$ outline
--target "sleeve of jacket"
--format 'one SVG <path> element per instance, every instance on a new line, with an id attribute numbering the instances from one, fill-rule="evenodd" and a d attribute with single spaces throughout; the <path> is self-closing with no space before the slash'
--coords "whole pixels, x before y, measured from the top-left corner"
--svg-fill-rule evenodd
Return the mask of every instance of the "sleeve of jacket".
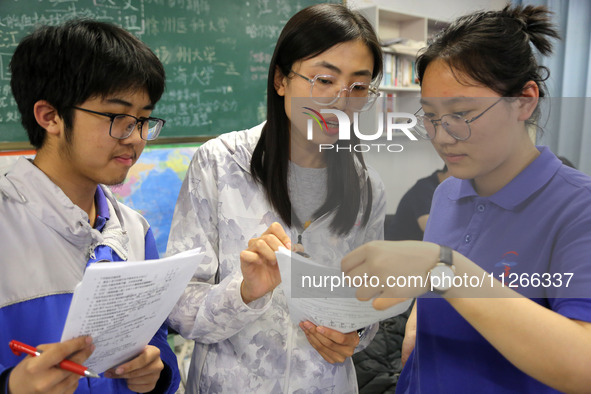
<path id="1" fill-rule="evenodd" d="M 386 209 L 386 203 L 385 188 L 383 182 L 375 170 L 368 168 L 368 177 L 371 181 L 372 189 L 372 204 L 370 217 L 365 230 L 365 243 L 375 240 L 384 240 L 384 225 Z M 360 338 L 360 341 L 355 350 L 356 353 L 366 348 L 371 343 L 379 328 L 379 323 L 377 323 L 365 328 Z"/>
<path id="2" fill-rule="evenodd" d="M 380 322 L 380 328 L 375 337 L 368 347 L 362 351 L 357 353 L 353 357 L 360 394 L 380 393 L 384 394 L 389 393 L 394 393 L 398 377 L 402 369 L 400 357 L 406 322 L 411 309 L 402 314 Z"/>
<path id="3" fill-rule="evenodd" d="M 226 276 L 219 272 L 219 229 L 220 225 L 218 209 L 221 204 L 218 189 L 219 178 L 230 173 L 229 153 L 223 149 L 221 142 L 213 140 L 198 149 L 193 158 L 180 191 L 173 218 L 167 249 L 169 255 L 201 246 L 205 256 L 197 268 L 194 276 L 169 316 L 169 324 L 184 337 L 203 343 L 215 343 L 229 338 L 262 315 L 270 305 L 270 295 L 245 305 L 239 292 L 243 277 L 239 270 Z M 223 222 L 225 226 L 232 224 Z"/>

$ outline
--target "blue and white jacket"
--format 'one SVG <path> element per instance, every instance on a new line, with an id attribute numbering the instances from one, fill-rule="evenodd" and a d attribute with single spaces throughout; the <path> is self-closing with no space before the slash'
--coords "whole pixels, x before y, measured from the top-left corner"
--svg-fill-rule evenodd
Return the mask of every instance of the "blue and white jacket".
<path id="1" fill-rule="evenodd" d="M 95 198 L 97 202 L 97 219 L 95 229 L 90 226 L 87 214 L 77 206 L 41 171 L 28 160 L 21 157 L 11 170 L 0 177 L 0 374 L 4 385 L 0 387 L 0 392 L 6 389 L 7 377 L 11 369 L 23 359 L 14 355 L 8 347 L 9 340 L 15 339 L 34 346 L 41 344 L 59 342 L 75 286 L 80 282 L 87 265 L 99 260 L 119 261 L 153 259 L 158 257 L 155 241 L 148 223 L 140 214 L 116 201 L 106 187 L 98 186 Z M 167 329 L 164 324 L 149 343 L 159 348 L 165 366 L 157 386 L 157 392 L 174 394 L 180 381 L 176 358 L 166 340 Z M 95 379 L 85 378 L 80 380 L 76 393 L 131 393 L 123 379 Z"/>

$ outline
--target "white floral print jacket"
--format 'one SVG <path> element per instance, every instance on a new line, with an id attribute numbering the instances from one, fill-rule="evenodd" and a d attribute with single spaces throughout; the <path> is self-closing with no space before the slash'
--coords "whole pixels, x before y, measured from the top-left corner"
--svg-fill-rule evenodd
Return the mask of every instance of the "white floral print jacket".
<path id="1" fill-rule="evenodd" d="M 196 340 L 187 386 L 187 393 L 357 393 L 357 383 L 351 357 L 341 364 L 331 364 L 325 361 L 309 343 L 300 328 L 291 322 L 283 292 L 279 288 L 247 305 L 241 300 L 240 289 L 242 278 L 239 255 L 251 238 L 260 236 L 275 220 L 290 232 L 267 201 L 263 190 L 250 175 L 250 158 L 262 130 L 262 124 L 249 130 L 228 133 L 206 143 L 195 153 L 182 186 L 175 210 L 167 251 L 168 255 L 197 247 L 204 248 L 206 256 L 169 317 L 169 324 L 186 338 Z M 330 235 L 329 225 L 333 215 L 327 214 L 313 222 L 302 234 L 302 243 L 315 260 L 337 265 L 345 254 L 366 242 L 383 238 L 383 224 L 385 212 L 385 197 L 383 183 L 372 170 L 363 174 L 371 179 L 373 196 L 371 216 L 367 226 L 356 224 L 353 230 L 345 236 Z M 375 335 L 377 324 L 366 330 L 356 351 L 364 348 Z M 359 212 L 357 224 L 364 213 Z"/>

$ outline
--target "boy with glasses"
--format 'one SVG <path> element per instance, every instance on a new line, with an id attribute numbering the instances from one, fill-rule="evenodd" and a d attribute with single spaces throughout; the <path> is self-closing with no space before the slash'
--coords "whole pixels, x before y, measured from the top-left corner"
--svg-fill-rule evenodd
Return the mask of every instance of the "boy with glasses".
<path id="1" fill-rule="evenodd" d="M 0 393 L 49 392 L 106 393 L 145 392 L 174 393 L 180 380 L 175 356 L 166 342 L 166 326 L 162 326 L 150 343 L 137 357 L 105 373 L 104 378 L 80 380 L 80 376 L 58 368 L 58 363 L 67 358 L 82 365 L 94 349 L 91 339 L 83 337 L 59 343 L 74 288 L 82 278 L 86 266 L 100 260 L 115 261 L 153 259 L 158 257 L 153 235 L 147 222 L 140 214 L 117 202 L 106 186 L 121 183 L 149 140 L 156 139 L 165 121 L 149 116 L 164 90 L 165 76 L 162 64 L 148 47 L 125 30 L 109 24 L 86 20 L 75 20 L 56 27 L 42 26 L 23 39 L 16 49 L 11 62 L 11 87 L 31 143 L 38 151 L 33 161 L 22 158 L 5 174 L 0 177 L 0 248 L 2 252 L 0 293 Z M 12 338 L 38 347 L 43 353 L 37 357 L 19 358 L 12 354 L 7 344 Z"/>

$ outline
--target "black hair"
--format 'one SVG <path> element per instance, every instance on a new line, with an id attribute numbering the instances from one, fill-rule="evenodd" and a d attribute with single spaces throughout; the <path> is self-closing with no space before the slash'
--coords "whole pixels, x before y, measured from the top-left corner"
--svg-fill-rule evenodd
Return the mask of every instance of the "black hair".
<path id="1" fill-rule="evenodd" d="M 300 219 L 292 214 L 288 186 L 289 148 L 290 150 L 289 120 L 284 109 L 284 97 L 277 95 L 274 82 L 276 69 L 287 77 L 295 62 L 314 57 L 340 43 L 357 40 L 361 40 L 371 51 L 374 59 L 373 80 L 380 80 L 382 73 L 382 54 L 378 39 L 370 23 L 359 13 L 339 4 L 318 4 L 304 9 L 295 14 L 287 23 L 281 32 L 270 63 L 267 87 L 267 120 L 251 159 L 251 172 L 255 180 L 263 186 L 268 200 L 283 220 L 289 226 L 301 226 Z M 349 154 L 339 153 L 335 148 L 335 152 L 324 152 L 328 170 L 328 190 L 325 202 L 314 215 L 315 219 L 328 211 L 337 210 L 330 227 L 332 231 L 339 234 L 347 234 L 353 227 L 363 199 L 367 201 L 363 218 L 363 225 L 367 224 L 371 210 L 372 198 L 371 181 L 360 180 L 355 164 L 356 157 L 365 171 L 366 167 L 361 153 Z M 351 145 L 359 142 L 359 138 L 351 136 Z M 365 196 L 362 190 L 366 187 Z"/>
<path id="2" fill-rule="evenodd" d="M 427 67 L 433 60 L 441 59 L 448 64 L 453 73 L 456 70 L 505 97 L 519 97 L 527 81 L 533 81 L 538 85 L 541 97 L 546 96 L 545 80 L 550 76 L 547 67 L 539 66 L 533 53 L 531 43 L 544 56 L 552 53 L 552 43 L 549 38 L 560 38 L 555 26 L 550 22 L 550 12 L 544 6 L 515 6 L 507 5 L 500 11 L 481 11 L 460 17 L 431 40 L 426 48 L 422 50 L 417 60 L 417 71 L 418 77 L 421 83 Z"/>
<path id="3" fill-rule="evenodd" d="M 153 106 L 160 98 L 165 88 L 165 72 L 161 63 L 153 52 L 140 40 L 125 30 L 112 24 L 83 19 L 75 19 L 58 26 L 43 26 L 38 28 L 23 39 L 17 47 L 10 63 L 12 92 L 21 114 L 21 121 L 28 134 L 30 142 L 37 149 L 41 148 L 45 139 L 46 132 L 37 122 L 34 115 L 34 104 L 40 100 L 47 100 L 64 120 L 66 139 L 71 141 L 71 130 L 73 118 L 72 106 L 78 105 L 90 98 L 106 96 L 113 93 L 134 89 L 145 89 Z"/>
<path id="4" fill-rule="evenodd" d="M 576 169 L 576 167 L 570 160 L 563 156 L 557 156 L 561 161 L 563 164 L 569 167 Z"/>

